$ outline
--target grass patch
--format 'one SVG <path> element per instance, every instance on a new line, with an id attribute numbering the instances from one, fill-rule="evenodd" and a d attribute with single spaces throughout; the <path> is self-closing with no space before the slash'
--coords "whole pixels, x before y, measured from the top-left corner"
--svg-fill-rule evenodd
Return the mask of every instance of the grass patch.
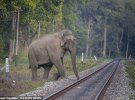
<path id="1" fill-rule="evenodd" d="M 27 90 L 27 92 L 32 90 L 37 87 L 43 85 L 44 82 L 42 81 L 36 81 L 34 82 L 30 80 L 25 81 L 21 80 L 23 81 L 14 80 L 10 79 L 11 80 L 7 80 L 4 78 L 0 78 L 0 96 L 16 96 L 22 93 L 25 93 Z"/>
<path id="2" fill-rule="evenodd" d="M 129 61 L 125 63 L 126 67 L 126 71 L 127 71 L 129 79 L 131 80 L 130 83 L 131 87 L 135 90 L 135 61 Z"/>
<path id="3" fill-rule="evenodd" d="M 126 63 L 125 61 L 126 71 L 128 74 L 128 76 L 130 80 L 129 86 L 130 85 L 134 91 L 135 89 L 135 61 L 127 61 Z M 135 94 L 131 95 L 130 94 L 130 98 L 129 96 L 130 100 L 135 100 Z"/>
<path id="4" fill-rule="evenodd" d="M 10 78 L 11 76 L 10 80 L 7 81 L 5 77 L 5 73 L 4 71 L 0 72 L 0 96 L 16 96 L 22 93 L 28 92 L 38 87 L 43 85 L 45 82 L 42 78 L 44 70 L 43 68 L 38 69 L 38 80 L 36 81 L 31 81 L 31 71 L 28 67 L 28 63 L 27 56 L 24 56 L 22 53 L 22 58 L 18 58 L 18 64 L 15 68 L 14 63 L 10 64 Z M 81 58 L 78 57 L 76 63 L 78 65 L 76 65 L 79 72 L 81 72 L 82 71 L 90 68 L 97 64 L 98 63 L 93 60 L 94 59 L 89 59 L 85 60 L 83 64 L 81 62 Z M 74 73 L 72 67 L 70 55 L 69 57 L 68 55 L 64 57 L 64 68 L 67 76 L 75 74 Z M 49 80 L 53 80 L 53 75 L 58 72 L 57 71 L 56 67 L 54 66 L 51 70 L 49 76 Z M 100 59 L 98 62 L 99 63 L 103 61 L 103 60 Z M 14 81 L 16 82 L 13 82 Z"/>

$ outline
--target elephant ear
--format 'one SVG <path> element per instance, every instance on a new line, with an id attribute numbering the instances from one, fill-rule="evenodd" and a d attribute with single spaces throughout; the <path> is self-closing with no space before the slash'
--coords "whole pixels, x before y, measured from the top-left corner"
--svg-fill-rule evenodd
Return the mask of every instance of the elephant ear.
<path id="1" fill-rule="evenodd" d="M 61 41 L 60 45 L 63 47 L 68 39 L 69 39 L 69 36 L 73 34 L 72 33 L 70 30 L 64 30 L 60 32 L 59 33 L 59 37 Z"/>
<path id="2" fill-rule="evenodd" d="M 66 41 L 61 40 L 60 44 L 62 48 L 63 46 L 64 48 L 64 46 L 66 42 Z"/>
<path id="3" fill-rule="evenodd" d="M 63 39 L 64 38 L 73 34 L 72 33 L 70 30 L 61 30 L 63 31 L 59 32 L 59 38 Z"/>
<path id="4" fill-rule="evenodd" d="M 64 47 L 66 43 L 67 39 L 64 37 L 63 37 L 60 42 L 61 47 Z"/>

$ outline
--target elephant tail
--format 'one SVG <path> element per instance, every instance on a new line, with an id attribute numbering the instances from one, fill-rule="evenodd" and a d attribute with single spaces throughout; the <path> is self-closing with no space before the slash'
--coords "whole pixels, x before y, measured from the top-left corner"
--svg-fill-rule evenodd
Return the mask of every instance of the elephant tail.
<path id="1" fill-rule="evenodd" d="M 28 51 L 28 55 L 29 63 L 29 68 L 33 67 L 35 67 L 33 66 L 38 67 L 38 64 L 33 50 L 31 46 Z"/>

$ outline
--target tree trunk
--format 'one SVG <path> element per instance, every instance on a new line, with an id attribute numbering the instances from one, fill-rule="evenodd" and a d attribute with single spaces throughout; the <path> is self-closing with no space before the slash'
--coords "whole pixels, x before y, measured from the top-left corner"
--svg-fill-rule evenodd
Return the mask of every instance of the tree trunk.
<path id="1" fill-rule="evenodd" d="M 90 35 L 91 28 L 92 24 L 92 21 L 89 17 L 88 25 L 87 36 L 87 40 L 85 53 L 85 57 L 87 58 L 89 53 L 89 47 Z"/>
<path id="2" fill-rule="evenodd" d="M 13 61 L 14 51 L 15 46 L 15 42 L 14 37 L 13 37 L 15 33 L 15 30 L 16 26 L 15 28 L 16 24 L 16 15 L 13 11 L 12 15 L 12 19 L 11 30 L 11 36 L 9 37 L 11 37 L 9 41 L 9 60 L 10 62 Z"/>
<path id="3" fill-rule="evenodd" d="M 9 43 L 9 61 L 11 62 L 13 60 L 14 50 L 14 40 L 11 40 L 10 38 Z"/>
<path id="4" fill-rule="evenodd" d="M 28 52 L 28 42 L 26 40 L 24 50 L 27 55 Z"/>
<path id="5" fill-rule="evenodd" d="M 16 57 L 18 54 L 18 44 L 19 32 L 19 9 L 18 9 L 17 22 L 17 28 L 16 41 Z"/>
<path id="6" fill-rule="evenodd" d="M 128 52 L 129 46 L 129 42 L 128 40 L 126 51 L 126 58 L 128 58 Z"/>
<path id="7" fill-rule="evenodd" d="M 31 27 L 27 26 L 27 30 L 26 34 L 27 32 L 26 36 L 27 40 L 25 42 L 25 53 L 28 54 L 28 48 L 30 41 L 29 36 L 30 32 L 30 28 Z"/>
<path id="8" fill-rule="evenodd" d="M 86 47 L 85 56 L 87 59 L 88 55 L 89 49 L 89 44 L 87 42 Z"/>
<path id="9" fill-rule="evenodd" d="M 126 58 L 128 58 L 128 54 L 129 46 L 129 33 L 128 35 L 128 40 L 126 50 Z"/>
<path id="10" fill-rule="evenodd" d="M 119 36 L 117 36 L 117 51 L 118 57 L 120 55 L 120 51 L 119 44 Z"/>
<path id="11" fill-rule="evenodd" d="M 106 58 L 106 43 L 107 31 L 107 26 L 105 21 L 104 28 L 104 38 L 103 51 L 103 58 Z"/>
<path id="12" fill-rule="evenodd" d="M 111 56 L 111 50 L 109 48 L 109 59 Z"/>
<path id="13" fill-rule="evenodd" d="M 89 50 L 90 56 L 91 58 L 92 56 L 92 49 Z"/>
<path id="14" fill-rule="evenodd" d="M 11 43 L 13 43 L 11 39 L 9 41 L 9 60 L 11 63 L 12 60 L 12 56 L 13 58 L 12 53 L 12 48 L 13 44 Z"/>
<path id="15" fill-rule="evenodd" d="M 121 38 L 120 36 L 120 41 L 119 45 L 121 46 L 119 46 L 120 52 L 121 55 L 122 43 L 123 35 L 124 33 L 122 28 Z"/>
<path id="16" fill-rule="evenodd" d="M 42 22 L 38 21 L 38 39 L 40 37 L 41 27 L 41 23 Z"/>
<path id="17" fill-rule="evenodd" d="M 19 44 L 19 8 L 17 11 L 17 28 L 16 39 L 16 43 L 15 56 L 15 66 L 17 66 L 17 61 L 18 57 L 17 59 L 18 54 Z"/>
<path id="18" fill-rule="evenodd" d="M 53 34 L 55 30 L 54 27 L 55 29 L 54 23 L 54 19 L 52 22 L 52 30 Z"/>

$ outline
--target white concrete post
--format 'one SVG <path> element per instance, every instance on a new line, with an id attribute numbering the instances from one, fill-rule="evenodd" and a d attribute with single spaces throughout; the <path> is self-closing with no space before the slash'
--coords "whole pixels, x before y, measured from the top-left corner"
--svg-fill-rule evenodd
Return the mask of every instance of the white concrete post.
<path id="1" fill-rule="evenodd" d="M 84 53 L 82 52 L 81 62 L 83 63 L 84 61 Z"/>
<path id="2" fill-rule="evenodd" d="M 98 57 L 94 56 L 95 61 L 97 62 L 97 58 Z"/>
<path id="3" fill-rule="evenodd" d="M 9 60 L 10 59 L 6 58 L 5 63 L 6 75 L 7 80 L 9 77 Z"/>

